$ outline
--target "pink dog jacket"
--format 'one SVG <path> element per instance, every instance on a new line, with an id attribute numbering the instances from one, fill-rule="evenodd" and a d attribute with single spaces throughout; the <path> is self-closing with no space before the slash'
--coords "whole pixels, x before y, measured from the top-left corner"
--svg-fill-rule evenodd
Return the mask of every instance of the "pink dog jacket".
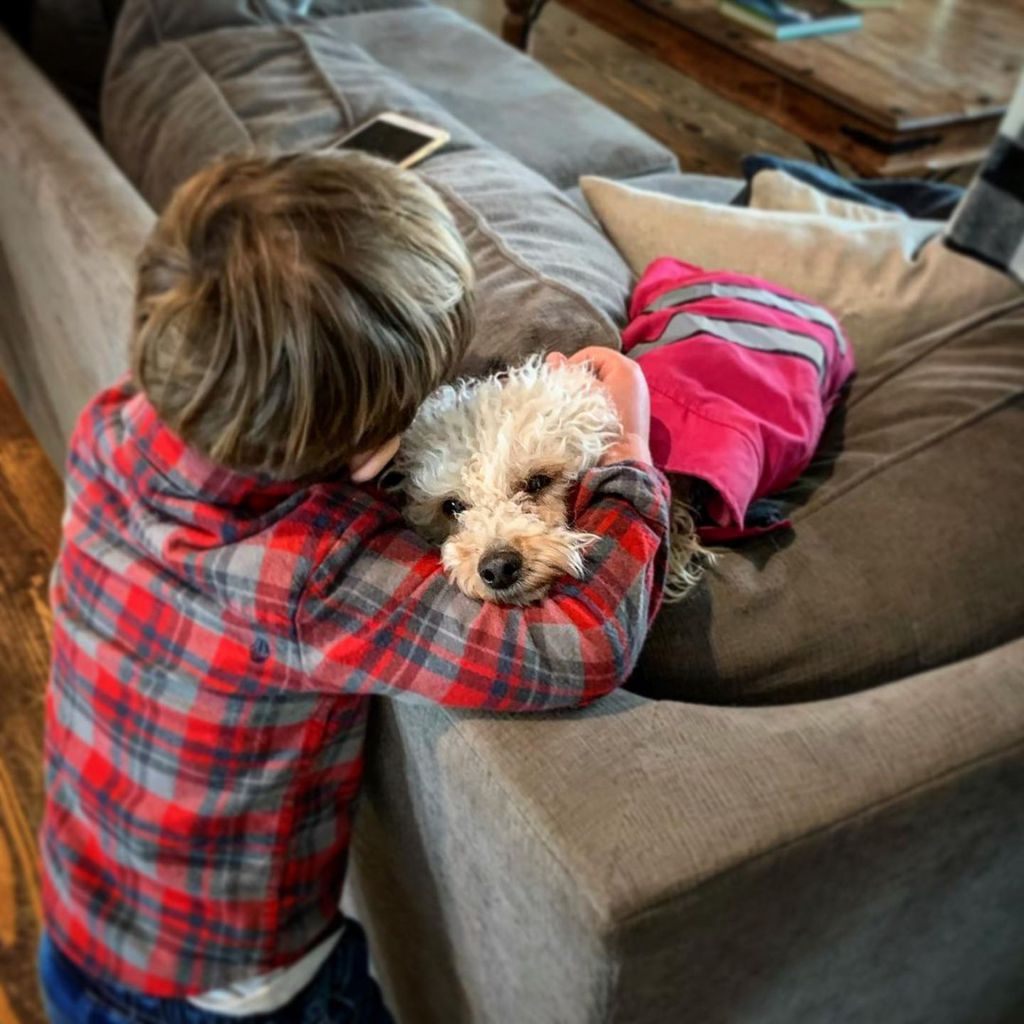
<path id="1" fill-rule="evenodd" d="M 650 263 L 634 292 L 622 347 L 640 364 L 650 388 L 652 408 L 651 450 L 656 465 L 667 472 L 697 477 L 714 489 L 704 510 L 713 523 L 699 527 L 702 540 L 725 540 L 782 526 L 784 521 L 754 528 L 744 523 L 752 501 L 785 488 L 800 476 L 815 453 L 827 416 L 854 370 L 852 351 L 835 318 L 819 305 L 763 280 L 727 272 L 709 271 L 668 257 Z"/>

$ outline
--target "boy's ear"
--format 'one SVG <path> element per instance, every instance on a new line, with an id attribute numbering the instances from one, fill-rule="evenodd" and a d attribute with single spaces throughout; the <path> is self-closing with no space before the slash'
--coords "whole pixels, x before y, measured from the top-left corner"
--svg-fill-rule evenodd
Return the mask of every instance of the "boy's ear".
<path id="1" fill-rule="evenodd" d="M 349 471 L 352 481 L 356 483 L 368 483 L 375 480 L 387 469 L 397 453 L 401 438 L 397 435 L 375 449 L 355 455 L 349 462 Z"/>

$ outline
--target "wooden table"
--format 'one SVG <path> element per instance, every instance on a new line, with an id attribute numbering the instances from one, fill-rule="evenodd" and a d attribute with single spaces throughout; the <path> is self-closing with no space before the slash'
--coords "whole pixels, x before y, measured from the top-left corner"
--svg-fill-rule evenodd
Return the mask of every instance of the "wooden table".
<path id="1" fill-rule="evenodd" d="M 861 175 L 939 174 L 980 160 L 993 138 L 1021 70 L 1024 53 L 1024 0 L 904 0 L 897 9 L 865 11 L 863 29 L 849 33 L 780 43 L 757 34 L 718 13 L 714 0 L 557 0 L 563 6 L 750 111 L 773 122 L 805 141 L 823 164 L 840 157 Z M 504 39 L 523 48 L 547 0 L 505 0 Z"/>

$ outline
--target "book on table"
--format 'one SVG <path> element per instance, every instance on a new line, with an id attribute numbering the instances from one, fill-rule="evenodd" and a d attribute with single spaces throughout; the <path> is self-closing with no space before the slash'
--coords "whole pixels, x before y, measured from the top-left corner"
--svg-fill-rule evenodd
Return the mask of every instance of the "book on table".
<path id="1" fill-rule="evenodd" d="M 781 40 L 851 31 L 862 27 L 863 17 L 859 12 L 839 0 L 719 0 L 719 9 L 721 13 L 763 34 Z"/>

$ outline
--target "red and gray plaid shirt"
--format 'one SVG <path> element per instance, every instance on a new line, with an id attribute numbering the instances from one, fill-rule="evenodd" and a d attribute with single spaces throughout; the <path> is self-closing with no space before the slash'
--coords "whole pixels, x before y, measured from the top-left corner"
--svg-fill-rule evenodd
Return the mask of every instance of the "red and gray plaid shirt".
<path id="1" fill-rule="evenodd" d="M 47 928 L 60 947 L 90 974 L 152 995 L 178 996 L 207 990 L 293 961 L 339 923 L 338 904 L 362 766 L 364 729 L 371 694 L 509 713 L 577 706 L 606 693 L 627 679 L 660 598 L 668 517 L 668 490 L 661 475 L 629 463 L 591 471 L 581 483 L 575 511 L 579 528 L 598 534 L 588 580 L 559 583 L 544 602 L 528 608 L 504 608 L 467 599 L 443 578 L 437 552 L 404 528 L 398 512 L 378 495 L 340 479 L 309 485 L 274 483 L 218 469 L 160 424 L 147 400 L 123 382 L 99 395 L 85 411 L 72 438 L 63 546 L 51 585 L 54 614 L 53 664 L 46 708 L 46 807 L 41 839 Z"/>

